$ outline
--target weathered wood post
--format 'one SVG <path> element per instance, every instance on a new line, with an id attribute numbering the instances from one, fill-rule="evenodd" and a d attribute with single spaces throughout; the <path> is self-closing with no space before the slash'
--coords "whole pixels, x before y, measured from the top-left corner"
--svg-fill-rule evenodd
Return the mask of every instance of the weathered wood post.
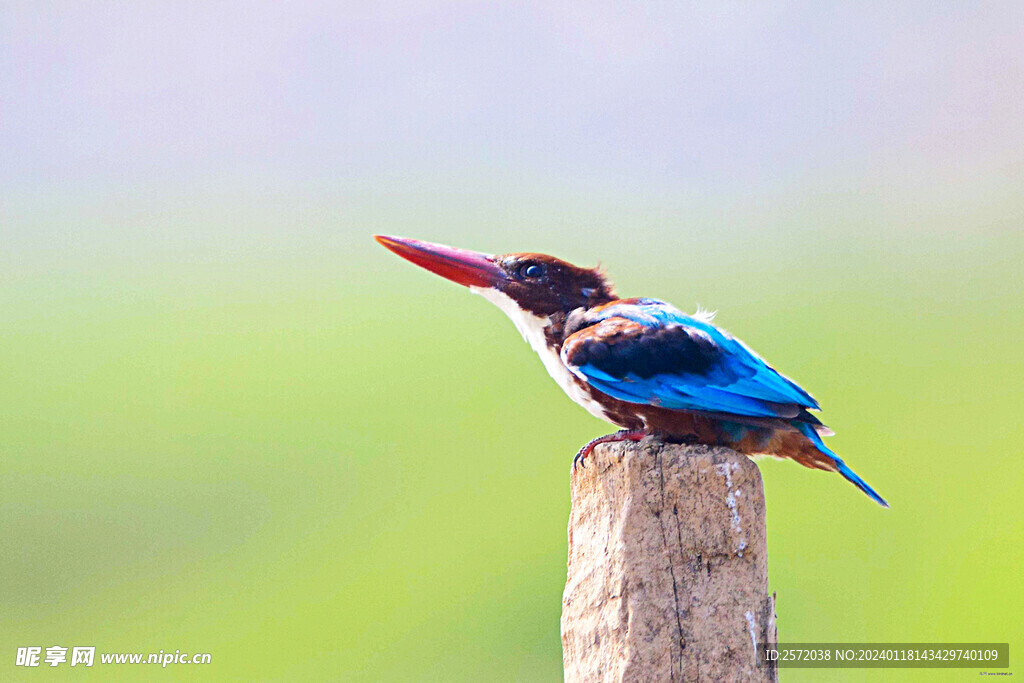
<path id="1" fill-rule="evenodd" d="M 667 444 L 650 438 L 638 443 L 624 442 L 600 445 L 572 477 L 572 507 L 569 524 L 569 558 L 561 621 L 565 681 L 777 681 L 777 671 L 756 666 L 756 644 L 776 641 L 774 597 L 768 593 L 765 512 L 762 479 L 755 463 L 727 448 Z"/>

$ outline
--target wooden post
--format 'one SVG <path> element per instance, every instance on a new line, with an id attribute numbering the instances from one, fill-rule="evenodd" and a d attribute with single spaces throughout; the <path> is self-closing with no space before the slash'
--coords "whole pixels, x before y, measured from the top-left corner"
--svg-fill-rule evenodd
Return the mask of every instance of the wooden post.
<path id="1" fill-rule="evenodd" d="M 561 621 L 565 681 L 777 681 L 777 670 L 756 666 L 756 644 L 777 641 L 774 596 L 768 593 L 765 512 L 762 479 L 755 463 L 728 448 L 674 445 L 648 438 L 639 443 L 623 442 L 600 445 L 572 476 L 572 507 L 569 524 L 569 558 Z"/>

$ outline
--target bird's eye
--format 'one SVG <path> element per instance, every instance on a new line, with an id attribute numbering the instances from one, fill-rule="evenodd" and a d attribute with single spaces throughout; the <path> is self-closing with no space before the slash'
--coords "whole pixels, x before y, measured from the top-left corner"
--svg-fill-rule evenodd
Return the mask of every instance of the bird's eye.
<path id="1" fill-rule="evenodd" d="M 537 279 L 543 276 L 545 272 L 545 269 L 543 265 L 535 263 L 531 263 L 523 266 L 520 271 L 522 276 L 529 279 Z"/>

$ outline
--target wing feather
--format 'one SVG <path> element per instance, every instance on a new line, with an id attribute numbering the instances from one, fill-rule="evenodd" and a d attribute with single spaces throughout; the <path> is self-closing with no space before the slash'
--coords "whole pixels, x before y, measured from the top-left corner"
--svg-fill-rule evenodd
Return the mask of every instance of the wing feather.
<path id="1" fill-rule="evenodd" d="M 806 409 L 818 409 L 818 404 L 807 392 L 769 366 L 741 342 L 705 321 L 692 318 L 663 302 L 651 299 L 634 299 L 613 302 L 595 311 L 563 342 L 561 360 L 573 373 L 599 390 L 623 401 L 660 406 L 666 408 L 761 418 L 780 418 L 820 424 Z"/>

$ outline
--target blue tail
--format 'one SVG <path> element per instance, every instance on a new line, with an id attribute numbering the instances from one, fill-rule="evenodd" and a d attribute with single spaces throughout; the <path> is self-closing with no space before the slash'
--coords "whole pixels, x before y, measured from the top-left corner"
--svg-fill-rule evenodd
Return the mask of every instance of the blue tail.
<path id="1" fill-rule="evenodd" d="M 811 424 L 795 422 L 793 424 L 821 451 L 833 459 L 838 472 L 845 478 L 873 500 L 884 507 L 889 509 L 889 504 L 869 485 L 847 466 L 842 459 L 826 446 Z"/>

